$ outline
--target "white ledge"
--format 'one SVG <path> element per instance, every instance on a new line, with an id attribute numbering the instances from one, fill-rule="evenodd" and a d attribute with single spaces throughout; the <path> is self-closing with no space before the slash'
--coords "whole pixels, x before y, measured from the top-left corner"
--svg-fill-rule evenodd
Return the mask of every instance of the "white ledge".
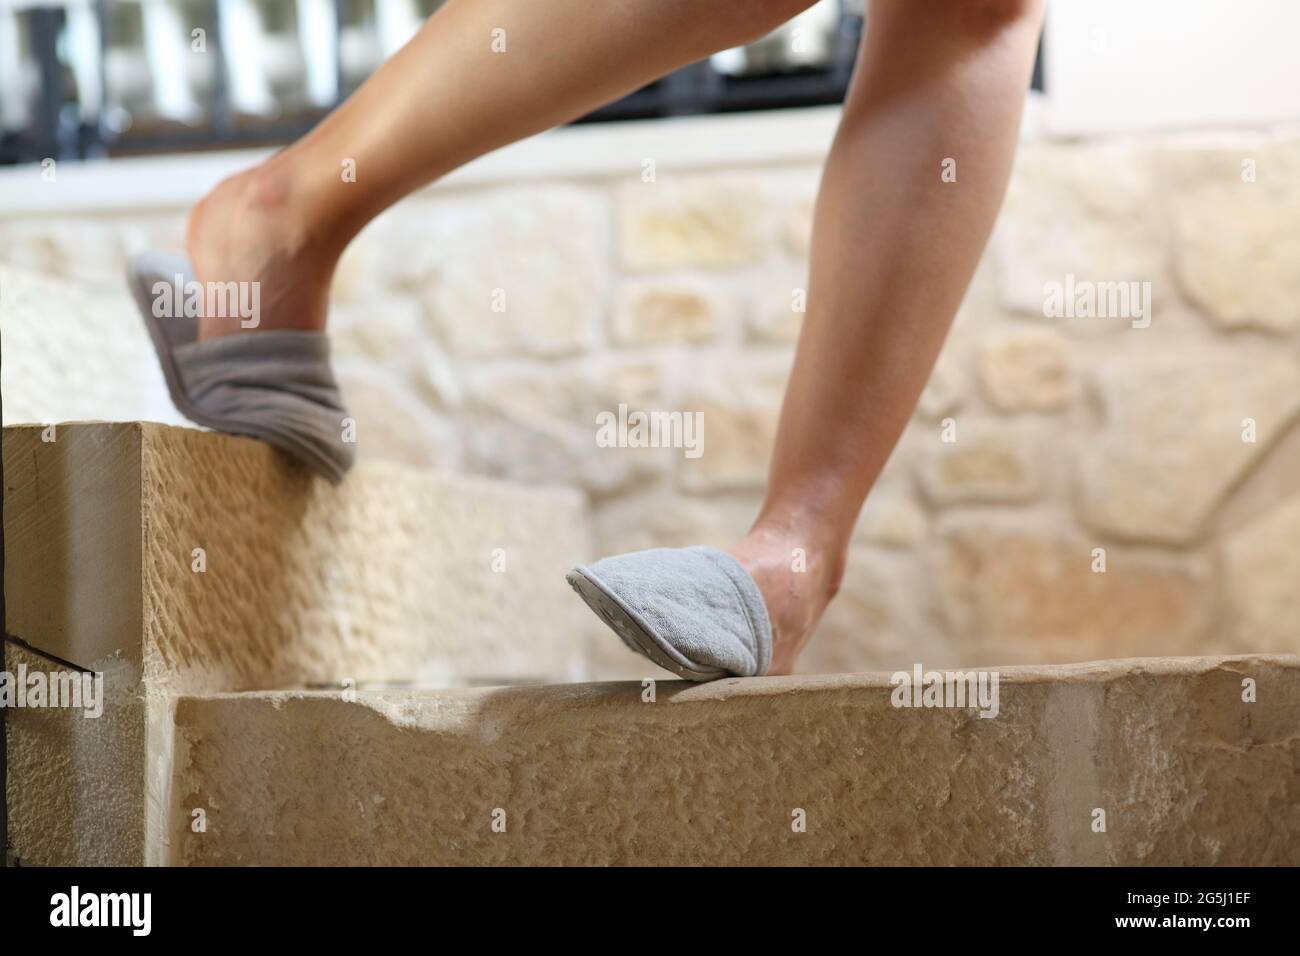
<path id="1" fill-rule="evenodd" d="M 470 163 L 444 178 L 438 187 L 460 187 L 495 183 L 640 174 L 644 159 L 653 159 L 660 170 L 723 166 L 733 167 L 821 161 L 829 148 L 841 109 L 825 107 L 580 125 L 554 129 L 503 148 Z M 39 163 L 0 169 L 0 220 L 30 216 L 176 209 L 190 206 L 221 179 L 270 155 L 270 148 L 137 158 L 59 162 L 54 182 L 43 181 Z"/>

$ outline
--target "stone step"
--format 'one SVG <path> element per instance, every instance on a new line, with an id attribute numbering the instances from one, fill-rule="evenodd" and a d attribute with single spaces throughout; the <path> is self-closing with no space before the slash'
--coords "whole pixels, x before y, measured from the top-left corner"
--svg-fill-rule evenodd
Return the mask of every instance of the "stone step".
<path id="1" fill-rule="evenodd" d="M 93 669 L 111 660 L 134 670 L 153 690 L 201 692 L 283 688 L 315 683 L 409 681 L 441 684 L 509 680 L 570 680 L 584 677 L 588 638 L 597 628 L 562 579 L 569 566 L 591 556 L 585 501 L 575 490 L 525 487 L 488 479 L 445 476 L 385 463 L 362 463 L 341 487 L 333 487 L 256 441 L 185 428 L 134 422 L 11 427 L 4 430 L 8 631 L 40 650 Z"/>
<path id="2" fill-rule="evenodd" d="M 169 764 L 165 841 L 156 858 L 181 864 L 1300 864 L 1300 657 L 1247 657 L 1160 658 L 1004 669 L 999 673 L 997 714 L 987 719 L 968 709 L 895 707 L 890 674 L 727 680 L 701 686 L 667 681 L 652 687 L 629 683 L 348 695 L 320 692 L 187 695 L 176 704 L 174 750 L 154 757 Z"/>
<path id="3" fill-rule="evenodd" d="M 434 686 L 583 679 L 598 624 L 565 583 L 562 575 L 574 562 L 591 558 L 585 499 L 576 492 L 433 474 L 389 464 L 363 462 L 341 487 L 332 487 L 259 442 L 186 428 L 131 422 L 8 427 L 4 430 L 6 631 L 32 650 L 10 644 L 6 670 L 70 671 L 58 661 L 104 674 L 104 716 L 90 720 L 69 709 L 13 709 L 7 720 L 10 838 L 20 858 L 45 863 L 153 862 L 158 794 L 166 790 L 172 711 L 177 695 L 322 685 L 352 687 L 415 681 Z"/>

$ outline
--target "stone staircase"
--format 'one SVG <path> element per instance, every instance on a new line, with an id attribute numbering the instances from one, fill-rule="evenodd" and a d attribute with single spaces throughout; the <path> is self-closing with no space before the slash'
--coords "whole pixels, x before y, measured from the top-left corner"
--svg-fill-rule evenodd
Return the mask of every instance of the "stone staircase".
<path id="1" fill-rule="evenodd" d="M 1148 659 L 1000 670 L 1000 710 L 993 720 L 962 708 L 896 708 L 887 674 L 685 682 L 568 683 L 592 677 L 590 642 L 610 640 L 560 577 L 572 562 L 592 557 L 584 502 L 579 494 L 365 463 L 341 488 L 327 486 L 254 441 L 162 425 L 93 423 L 4 429 L 6 567 L 8 670 L 76 666 L 104 673 L 107 703 L 97 720 L 68 709 L 14 708 L 7 715 L 9 834 L 15 856 L 29 864 L 511 864 L 790 863 L 949 864 L 1036 863 L 1251 864 L 1300 862 L 1300 657 Z"/>
<path id="2" fill-rule="evenodd" d="M 327 686 L 348 694 L 376 686 L 560 681 L 586 678 L 587 644 L 599 627 L 563 584 L 562 573 L 590 551 L 584 499 L 574 490 L 521 487 L 475 478 L 449 478 L 381 464 L 365 464 L 339 489 L 312 477 L 259 442 L 144 422 L 10 427 L 4 431 L 7 632 L 41 653 L 104 674 L 107 700 L 103 718 L 87 719 L 66 710 L 13 710 L 8 720 L 11 838 L 20 858 L 38 862 L 166 862 L 172 785 L 173 715 L 176 703 L 190 695 Z M 10 646 L 8 666 L 57 667 L 21 647 Z"/>

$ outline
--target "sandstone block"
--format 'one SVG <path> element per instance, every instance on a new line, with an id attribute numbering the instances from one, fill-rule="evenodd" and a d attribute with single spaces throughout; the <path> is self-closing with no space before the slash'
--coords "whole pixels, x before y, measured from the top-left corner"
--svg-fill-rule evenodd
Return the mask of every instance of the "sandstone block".
<path id="1" fill-rule="evenodd" d="M 620 345 L 652 345 L 675 342 L 697 343 L 709 340 L 717 334 L 726 307 L 718 292 L 701 283 L 634 282 L 620 290 L 613 317 L 613 338 Z"/>
<path id="2" fill-rule="evenodd" d="M 1197 653 L 1207 649 L 1212 581 L 1204 564 L 1112 548 L 1105 549 L 1105 570 L 1100 572 L 1094 543 L 1060 532 L 1046 532 L 1025 525 L 1022 521 L 986 521 L 951 523 L 941 533 L 935 569 L 948 624 L 965 654 L 1019 663 L 1072 660 L 1140 654 Z"/>
<path id="3" fill-rule="evenodd" d="M 815 206 L 816 201 L 815 196 L 802 196 L 793 201 L 787 210 L 783 234 L 783 238 L 786 249 L 792 256 L 801 259 L 807 259 L 810 253 Z"/>
<path id="4" fill-rule="evenodd" d="M 929 520 L 925 512 L 908 492 L 902 490 L 883 487 L 878 484 L 868 496 L 855 529 L 855 536 L 864 542 L 894 548 L 906 549 L 919 545 L 928 533 Z"/>
<path id="5" fill-rule="evenodd" d="M 1176 274 L 1181 286 L 1217 325 L 1227 328 L 1251 327 L 1277 333 L 1288 333 L 1300 328 L 1300 237 L 1293 225 L 1300 220 L 1300 138 L 1275 144 L 1259 143 L 1235 149 L 1172 152 L 1167 159 L 1172 171 L 1170 191 L 1175 238 Z"/>
<path id="6" fill-rule="evenodd" d="M 333 357 L 336 361 L 359 360 L 375 360 L 395 370 L 410 364 L 412 355 L 420 351 L 425 336 L 424 313 L 419 301 L 413 297 L 394 296 L 371 298 L 362 305 L 335 307 L 331 313 L 329 330 Z"/>
<path id="7" fill-rule="evenodd" d="M 840 589 L 799 660 L 798 673 L 859 673 L 863 671 L 910 669 L 917 660 L 934 666 L 979 663 L 950 642 L 932 623 L 933 588 L 920 555 L 896 550 L 889 552 L 854 544 L 850 550 L 847 568 Z"/>
<path id="8" fill-rule="evenodd" d="M 771 246 L 773 230 L 768 217 L 769 201 L 761 179 L 733 175 L 692 177 L 648 183 L 639 182 L 623 186 L 618 193 L 618 237 L 622 265 L 637 272 L 687 267 L 702 268 L 729 268 L 759 261 Z"/>
<path id="9" fill-rule="evenodd" d="M 159 368 L 142 322 L 119 277 L 117 290 L 93 291 L 68 282 L 7 267 L 0 267 L 0 333 L 3 337 L 5 423 L 44 423 L 90 419 L 180 421 L 168 398 Z"/>
<path id="10" fill-rule="evenodd" d="M 1238 645 L 1263 651 L 1300 652 L 1300 496 L 1293 496 L 1230 535 L 1224 548 L 1224 564 L 1232 623 Z"/>
<path id="11" fill-rule="evenodd" d="M 1181 355 L 1155 359 L 1118 359 L 1101 366 L 1096 375 L 1096 395 L 1102 411 L 1101 430 L 1083 451 L 1078 474 L 1079 499 L 1085 520 L 1093 529 L 1115 537 L 1178 544 L 1192 541 L 1229 491 L 1300 413 L 1300 368 L 1285 356 L 1221 353 Z M 1254 441 L 1244 440 L 1251 435 L 1245 421 L 1252 420 Z"/>
<path id="12" fill-rule="evenodd" d="M 1024 502 L 1039 494 L 1042 482 L 1041 470 L 1030 435 L 1023 430 L 984 425 L 971 427 L 959 432 L 959 441 L 944 443 L 935 438 L 927 449 L 919 466 L 919 476 L 923 489 L 930 500 L 940 505 L 968 502 Z"/>
<path id="13" fill-rule="evenodd" d="M 806 274 L 791 273 L 782 281 L 771 282 L 760 288 L 752 300 L 748 322 L 750 335 L 755 341 L 766 344 L 792 345 L 797 341 L 807 309 L 808 278 Z"/>
<path id="14" fill-rule="evenodd" d="M 895 708 L 888 674 L 658 683 L 652 704 L 640 683 L 455 691 L 426 695 L 361 695 L 352 704 L 333 694 L 251 694 L 184 698 L 177 704 L 177 746 L 187 755 L 173 782 L 170 862 L 194 864 L 852 864 L 935 865 L 1044 864 L 1251 865 L 1300 863 L 1300 750 L 1293 717 L 1300 704 L 1300 661 L 1292 656 L 1208 659 L 1155 659 L 999 670 L 999 715 L 988 720 L 965 708 Z M 207 833 L 191 833 L 189 813 L 202 807 L 209 814 Z M 1257 703 L 1241 700 L 1245 677 L 1258 684 Z M 1091 829 L 1097 807 L 1107 813 L 1107 833 Z"/>
<path id="15" fill-rule="evenodd" d="M 455 471 L 460 462 L 459 436 L 454 425 L 385 366 L 373 366 L 362 363 L 336 363 L 336 373 L 350 416 L 354 421 L 359 450 L 368 460 L 394 462 L 409 466 Z"/>
<path id="16" fill-rule="evenodd" d="M 509 367 L 485 370 L 468 376 L 463 435 L 467 465 L 475 471 L 523 482 L 555 483 L 581 487 L 600 494 L 607 494 L 668 473 L 684 452 L 681 448 L 598 444 L 600 415 L 618 416 L 620 404 L 630 412 L 670 411 L 667 394 L 663 373 L 658 363 L 629 361 L 624 363 L 590 360 L 549 367 Z"/>
<path id="17" fill-rule="evenodd" d="M 1045 282 L 1063 282 L 1068 274 L 1087 281 L 1152 281 L 1154 298 L 1163 295 L 1166 222 L 1153 197 L 1159 195 L 1157 169 L 1151 154 L 1128 145 L 1079 145 L 1028 144 L 1021 150 L 991 245 L 1005 308 L 1042 317 Z M 1105 325 L 1104 319 L 1078 319 L 1071 323 L 1083 327 Z"/>
<path id="18" fill-rule="evenodd" d="M 155 862 L 157 810 L 168 798 L 173 697 L 180 692 L 377 682 L 458 683 L 487 680 L 569 679 L 586 674 L 586 646 L 597 624 L 563 584 L 563 571 L 591 553 L 583 500 L 572 491 L 509 487 L 486 479 L 455 479 L 367 461 L 336 489 L 253 440 L 151 424 L 61 424 L 55 442 L 44 442 L 39 426 L 4 430 L 7 631 L 44 653 L 105 675 L 108 697 L 103 718 L 88 719 L 61 709 L 29 711 L 8 722 L 11 829 L 19 857 L 37 864 Z M 523 619 L 540 629 L 521 639 Z"/>
<path id="19" fill-rule="evenodd" d="M 436 205 L 437 218 L 418 241 L 432 248 L 417 254 L 431 264 L 412 267 L 413 276 L 430 275 L 420 283 L 430 328 L 453 354 L 475 358 L 519 351 L 546 357 L 581 352 L 592 344 L 605 302 L 608 267 L 608 214 L 603 197 L 594 192 L 562 187 L 503 190 L 485 199 L 449 199 Z"/>
<path id="20" fill-rule="evenodd" d="M 601 500 L 595 505 L 594 522 L 598 550 L 604 554 L 658 547 L 685 547 L 697 544 L 705 544 L 724 549 L 733 545 L 750 529 L 761 505 L 761 495 L 756 493 L 723 494 L 704 497 L 679 493 L 670 486 L 654 485 L 648 491 Z"/>
<path id="21" fill-rule="evenodd" d="M 1054 331 L 1043 329 L 1018 329 L 987 334 L 981 341 L 978 359 L 980 380 L 984 394 L 995 407 L 1006 412 L 1031 411 L 1056 411 L 1065 407 L 1072 398 L 1074 386 L 1063 337 Z"/>
<path id="22" fill-rule="evenodd" d="M 761 489 L 765 483 L 776 432 L 788 369 L 789 358 L 782 357 L 775 361 L 730 362 L 700 369 L 683 400 L 684 409 L 702 414 L 704 429 L 703 452 L 696 458 L 683 460 L 678 467 L 682 487 L 693 492 Z"/>
<path id="23" fill-rule="evenodd" d="M 166 819 L 159 811 L 170 799 L 165 781 L 170 769 L 170 739 L 160 728 L 170 725 L 169 703 L 141 692 L 138 664 L 121 654 L 97 661 L 93 667 L 103 675 L 99 717 L 84 717 L 84 710 L 65 707 L 14 707 L 6 710 L 4 725 L 7 767 L 8 840 L 15 854 L 24 864 L 105 866 L 162 863 L 157 850 L 164 844 Z M 40 674 L 46 681 L 71 670 L 12 643 L 5 647 L 5 669 L 14 676 Z"/>
<path id="24" fill-rule="evenodd" d="M 9 630 L 37 647 L 87 667 L 112 655 L 135 663 L 151 686 L 226 690 L 292 686 L 314 681 L 411 679 L 422 672 L 439 677 L 558 677 L 572 672 L 582 618 L 561 581 L 563 572 L 589 549 L 584 502 L 574 491 L 518 488 L 485 479 L 449 477 L 366 461 L 337 489 L 256 441 L 187 429 L 127 423 L 62 425 L 57 442 L 44 443 L 36 426 L 6 429 L 6 518 L 12 552 L 6 567 Z M 558 628 L 553 640 L 519 641 L 517 622 L 544 607 Z M 205 570 L 195 571 L 195 548 L 202 548 Z"/>

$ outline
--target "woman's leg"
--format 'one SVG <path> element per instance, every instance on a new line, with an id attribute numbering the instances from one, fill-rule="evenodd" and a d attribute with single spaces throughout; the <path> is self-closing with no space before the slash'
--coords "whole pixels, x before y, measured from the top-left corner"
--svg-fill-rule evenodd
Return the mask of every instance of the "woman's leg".
<path id="1" fill-rule="evenodd" d="M 781 416 L 766 500 L 752 532 L 731 551 L 751 573 L 763 593 L 776 634 L 771 673 L 787 673 L 842 579 L 850 536 L 861 505 L 914 409 L 986 242 L 1006 188 L 1042 16 L 1043 0 L 872 0 L 864 48 L 823 178 L 815 215 L 808 308 Z M 807 553 L 807 572 L 791 571 L 795 548 Z M 941 179 L 942 163 L 955 159 L 956 182 Z"/>
<path id="2" fill-rule="evenodd" d="M 372 218 L 402 197 L 472 159 L 501 146 L 579 116 L 677 68 L 725 48 L 759 38 L 810 4 L 812 0 L 507 0 L 453 0 L 431 17 L 418 34 L 339 108 L 309 134 L 253 170 L 225 181 L 198 205 L 190 218 L 187 247 L 199 281 L 260 281 L 262 328 L 322 329 L 325 324 L 330 280 L 341 251 Z M 205 318 L 200 332 L 203 338 L 241 331 L 238 321 Z M 344 163 L 355 168 L 355 181 L 344 181 Z"/>

